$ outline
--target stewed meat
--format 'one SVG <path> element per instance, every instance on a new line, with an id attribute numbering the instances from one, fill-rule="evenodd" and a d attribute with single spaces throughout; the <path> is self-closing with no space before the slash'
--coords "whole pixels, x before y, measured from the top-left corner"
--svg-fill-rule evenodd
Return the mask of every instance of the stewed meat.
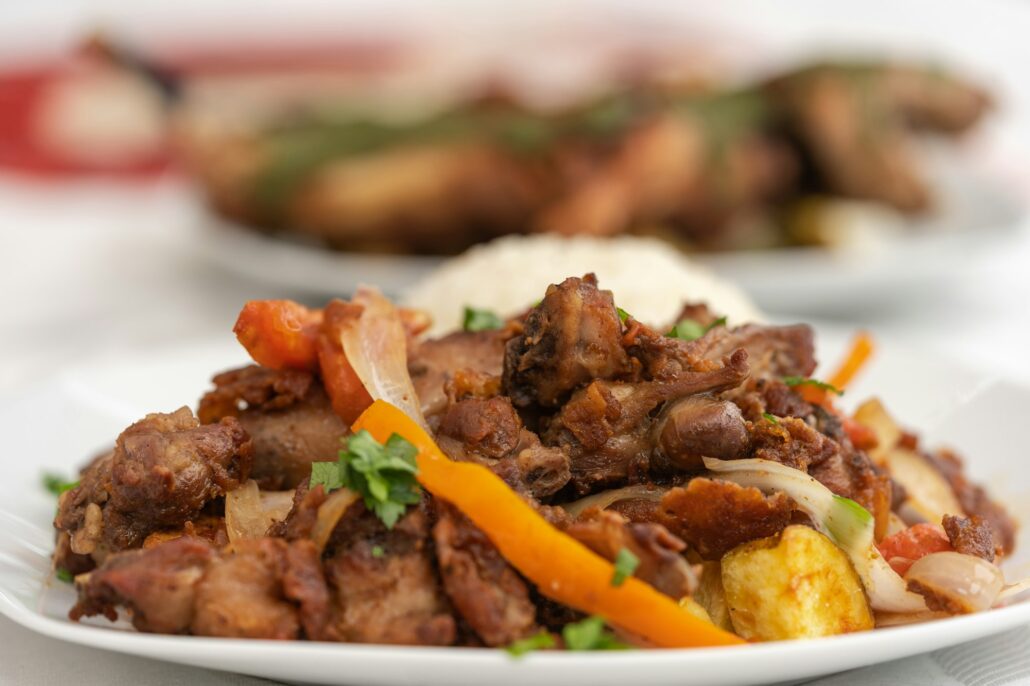
<path id="1" fill-rule="evenodd" d="M 237 487 L 249 475 L 252 452 L 249 438 L 237 419 L 228 417 L 215 424 L 202 426 L 189 409 L 184 407 L 171 414 L 152 414 L 130 426 L 119 436 L 112 453 L 94 462 L 82 476 L 80 485 L 62 495 L 55 523 L 57 529 L 70 533 L 70 549 L 77 554 L 91 554 L 99 562 L 108 553 L 140 546 L 148 535 L 163 528 L 178 529 L 197 516 L 208 502 Z"/>
<path id="2" fill-rule="evenodd" d="M 199 411 L 200 420 L 208 424 L 229 416 L 236 417 L 251 438 L 253 447 L 253 466 L 250 476 L 265 490 L 282 490 L 294 488 L 309 476 L 311 462 L 335 460 L 343 438 L 348 432 L 347 425 L 334 413 L 321 383 L 307 372 L 269 369 L 253 365 L 220 374 L 212 379 L 216 387 L 201 399 Z"/>
<path id="3" fill-rule="evenodd" d="M 945 515 L 942 522 L 944 528 L 952 547 L 957 552 L 977 556 L 992 562 L 995 558 L 998 546 L 995 542 L 993 532 L 989 523 L 979 516 L 964 517 Z"/>
<path id="4" fill-rule="evenodd" d="M 631 371 L 630 359 L 622 345 L 622 325 L 611 292 L 598 289 L 596 278 L 590 274 L 582 278 L 569 278 L 560 284 L 549 287 L 543 300 L 527 315 L 524 334 L 511 339 L 507 344 L 504 359 L 503 388 L 516 407 L 525 408 L 535 405 L 546 408 L 555 408 L 563 403 L 575 389 L 594 380 L 614 379 Z"/>
<path id="5" fill-rule="evenodd" d="M 657 418 L 653 430 L 656 449 L 655 462 L 664 462 L 674 469 L 692 471 L 703 469 L 702 457 L 733 459 L 745 455 L 749 448 L 749 437 L 744 419 L 738 406 L 730 402 L 702 395 L 694 395 L 667 404 Z"/>
<path id="6" fill-rule="evenodd" d="M 672 488 L 662 499 L 657 519 L 675 535 L 683 539 L 705 560 L 719 560 L 726 553 L 742 543 L 777 534 L 790 523 L 793 506 L 789 498 L 781 492 L 768 497 L 755 488 L 745 488 L 733 483 L 705 478 L 695 478 L 685 487 Z"/>
<path id="7" fill-rule="evenodd" d="M 453 507 L 438 501 L 436 510 L 439 518 L 433 529 L 437 557 L 444 588 L 456 610 L 486 646 L 502 646 L 537 632 L 536 609 L 531 601 L 527 586 L 514 569 L 507 563 L 487 537 Z"/>
<path id="8" fill-rule="evenodd" d="M 68 615 L 76 621 L 82 617 L 102 614 L 112 621 L 118 618 L 117 608 L 123 606 L 129 609 L 134 627 L 144 632 L 179 634 L 188 632 L 192 624 L 195 610 L 195 585 L 217 553 L 205 540 L 183 537 L 150 549 L 126 551 L 110 556 L 101 567 L 90 574 L 87 581 L 79 588 L 79 599 Z"/>
<path id="9" fill-rule="evenodd" d="M 614 562 L 621 550 L 626 549 L 640 561 L 633 574 L 663 593 L 677 600 L 691 594 L 697 585 L 697 578 L 682 555 L 686 547 L 685 543 L 660 524 L 631 522 L 615 512 L 593 509 L 585 512 L 575 521 L 566 527 L 565 532 L 601 556 Z"/>
<path id="10" fill-rule="evenodd" d="M 332 600 L 331 615 L 327 633 L 333 640 L 364 643 L 450 645 L 456 641 L 457 628 L 432 555 L 429 518 L 426 506 L 413 507 L 390 531 L 362 506 L 351 507 L 358 513 L 346 517 L 337 527 L 324 565 Z"/>

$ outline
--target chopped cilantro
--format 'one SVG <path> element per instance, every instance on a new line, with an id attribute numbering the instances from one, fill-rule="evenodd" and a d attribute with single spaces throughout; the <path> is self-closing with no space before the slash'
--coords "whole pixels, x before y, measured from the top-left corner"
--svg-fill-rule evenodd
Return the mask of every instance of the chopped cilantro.
<path id="1" fill-rule="evenodd" d="M 715 327 L 726 325 L 726 317 L 722 317 L 705 326 L 693 319 L 686 318 L 677 323 L 667 334 L 668 337 L 677 338 L 688 341 L 696 340 Z"/>
<path id="2" fill-rule="evenodd" d="M 57 475 L 49 473 L 44 473 L 42 479 L 44 488 L 52 494 L 58 496 L 65 492 L 79 486 L 79 481 L 69 481 Z"/>
<path id="3" fill-rule="evenodd" d="M 609 631 L 605 630 L 605 621 L 603 617 L 593 615 L 579 622 L 567 624 L 563 629 L 562 636 L 566 649 L 575 651 L 610 650 L 625 650 L 631 647 L 620 641 Z"/>
<path id="4" fill-rule="evenodd" d="M 502 319 L 495 313 L 489 310 L 483 309 L 478 309 L 466 306 L 464 312 L 463 327 L 465 331 L 471 332 L 475 332 L 501 329 L 504 323 Z"/>
<path id="5" fill-rule="evenodd" d="M 843 391 L 837 388 L 831 384 L 814 379 L 797 376 L 785 376 L 782 381 L 788 386 L 793 387 L 804 385 L 809 385 L 835 394 L 839 396 L 843 395 Z"/>
<path id="6" fill-rule="evenodd" d="M 505 647 L 505 650 L 513 657 L 517 658 L 521 657 L 527 653 L 537 650 L 551 648 L 555 647 L 555 641 L 551 634 L 543 630 L 529 637 L 517 640 Z"/>
<path id="7" fill-rule="evenodd" d="M 777 425 L 780 423 L 778 418 L 774 415 L 765 411 L 762 415 L 764 419 L 772 423 Z"/>
<path id="8" fill-rule="evenodd" d="M 320 484 L 324 487 L 325 492 L 327 493 L 340 488 L 344 485 L 342 480 L 340 467 L 338 463 L 328 462 L 316 462 L 312 464 L 312 470 L 310 482 L 311 487 Z"/>
<path id="9" fill-rule="evenodd" d="M 362 430 L 347 439 L 346 448 L 340 451 L 338 463 L 313 463 L 310 486 L 323 485 L 327 492 L 343 486 L 355 491 L 363 496 L 366 507 L 375 513 L 388 528 L 392 528 L 410 505 L 418 503 L 420 499 L 420 490 L 415 477 L 418 471 L 415 459 L 417 448 L 398 434 L 392 434 L 385 444 L 380 444 L 367 431 Z"/>
<path id="10" fill-rule="evenodd" d="M 374 558 L 379 558 L 383 557 L 385 551 L 382 546 L 378 545 L 374 545 L 371 550 L 371 553 Z"/>
<path id="11" fill-rule="evenodd" d="M 621 322 L 624 323 L 632 316 L 628 312 L 619 307 L 616 307 L 617 312 Z"/>
<path id="12" fill-rule="evenodd" d="M 67 583 L 72 583 L 74 578 L 72 574 L 68 569 L 62 568 L 58 568 L 55 573 L 56 578 L 60 581 Z"/>
<path id="13" fill-rule="evenodd" d="M 626 548 L 621 548 L 618 553 L 614 563 L 615 571 L 611 580 L 611 585 L 616 587 L 621 586 L 628 577 L 632 576 L 640 561 L 638 557 Z"/>

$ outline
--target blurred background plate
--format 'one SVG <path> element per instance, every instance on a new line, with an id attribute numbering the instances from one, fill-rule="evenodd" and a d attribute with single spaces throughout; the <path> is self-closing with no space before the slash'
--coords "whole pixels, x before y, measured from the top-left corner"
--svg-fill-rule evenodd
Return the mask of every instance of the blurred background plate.
<path id="1" fill-rule="evenodd" d="M 1019 197 L 996 177 L 949 150 L 927 150 L 925 166 L 939 204 L 933 213 L 924 217 L 904 219 L 870 206 L 841 204 L 836 210 L 851 243 L 838 249 L 816 248 L 782 248 L 777 250 L 728 252 L 696 255 L 699 260 L 747 291 L 763 309 L 773 312 L 789 312 L 838 317 L 884 307 L 891 309 L 941 295 L 962 285 L 961 277 L 982 261 L 1011 247 L 1021 232 L 1026 207 Z"/>

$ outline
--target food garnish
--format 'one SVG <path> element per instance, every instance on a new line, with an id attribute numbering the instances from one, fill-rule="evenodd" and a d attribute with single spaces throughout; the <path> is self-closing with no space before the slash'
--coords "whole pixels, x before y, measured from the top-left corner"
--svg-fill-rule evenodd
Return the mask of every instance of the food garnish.
<path id="1" fill-rule="evenodd" d="M 50 473 L 45 473 L 42 478 L 44 488 L 54 496 L 60 496 L 61 494 L 78 486 L 79 480 L 71 481 L 66 479 L 58 475 Z"/>
<path id="2" fill-rule="evenodd" d="M 679 321 L 667 334 L 667 336 L 684 340 L 689 341 L 695 340 L 701 337 L 713 328 L 726 325 L 726 317 L 722 317 L 705 326 L 693 319 L 685 318 Z"/>
<path id="3" fill-rule="evenodd" d="M 451 461 L 418 424 L 393 405 L 377 400 L 359 418 L 352 428 L 356 433 L 364 429 L 380 441 L 398 433 L 417 448 L 418 480 L 430 493 L 455 505 L 487 535 L 505 559 L 536 585 L 540 592 L 552 599 L 585 612 L 603 615 L 614 625 L 642 636 L 661 647 L 684 647 L 741 644 L 740 639 L 682 611 L 674 601 L 638 579 L 630 577 L 618 588 L 610 584 L 616 569 L 611 564 L 550 524 L 530 505 L 490 470 L 480 464 Z"/>
<path id="4" fill-rule="evenodd" d="M 463 329 L 468 332 L 476 332 L 501 329 L 504 324 L 503 319 L 493 311 L 485 309 L 480 309 L 467 306 L 464 308 Z"/>
<path id="5" fill-rule="evenodd" d="M 530 652 L 543 649 L 555 648 L 556 643 L 552 635 L 544 629 L 529 637 L 516 640 L 504 648 L 512 657 L 519 658 Z"/>
<path id="6" fill-rule="evenodd" d="M 611 580 L 612 586 L 620 586 L 628 577 L 632 576 L 640 562 L 639 558 L 626 548 L 621 548 L 618 553 L 614 562 L 615 572 Z"/>
<path id="7" fill-rule="evenodd" d="M 606 622 L 604 618 L 597 615 L 593 615 L 578 622 L 567 624 L 562 631 L 562 636 L 566 649 L 574 651 L 621 650 L 631 649 L 629 645 L 620 641 L 609 631 L 605 627 Z"/>
<path id="8" fill-rule="evenodd" d="M 388 529 L 392 528 L 410 505 L 418 503 L 421 497 L 416 477 L 418 470 L 415 460 L 417 448 L 397 433 L 390 435 L 384 443 L 377 442 L 368 431 L 356 431 L 347 441 L 336 463 L 327 462 L 313 463 L 310 486 L 322 485 L 327 492 L 340 488 L 348 488 L 362 495 L 367 508 L 375 513 Z"/>

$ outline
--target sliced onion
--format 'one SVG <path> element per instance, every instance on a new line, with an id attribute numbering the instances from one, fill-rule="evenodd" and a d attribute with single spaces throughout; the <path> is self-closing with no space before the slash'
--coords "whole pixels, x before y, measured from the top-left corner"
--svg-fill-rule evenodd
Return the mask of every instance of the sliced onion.
<path id="1" fill-rule="evenodd" d="M 272 492 L 261 492 L 254 480 L 249 480 L 240 487 L 226 494 L 225 509 L 225 521 L 227 533 L 231 543 L 264 536 L 272 524 L 286 518 L 292 506 L 294 491 Z"/>
<path id="2" fill-rule="evenodd" d="M 310 536 L 320 554 L 323 552 L 330 538 L 338 523 L 349 507 L 360 498 L 360 494 L 347 488 L 341 488 L 332 492 L 318 509 L 316 520 Z"/>
<path id="3" fill-rule="evenodd" d="M 1000 606 L 1012 604 L 1024 600 L 1024 596 L 1030 589 L 1030 578 L 1025 578 L 1013 584 L 1006 585 L 998 595 L 996 599 L 995 605 Z"/>
<path id="4" fill-rule="evenodd" d="M 341 331 L 341 342 L 346 358 L 373 400 L 384 400 L 399 408 L 424 428 L 428 429 L 407 366 L 407 338 L 401 315 L 395 306 L 375 288 L 361 286 L 351 301 L 364 307 L 361 316 L 348 322 Z"/>
<path id="5" fill-rule="evenodd" d="M 817 529 L 829 538 L 848 555 L 866 590 L 872 609 L 886 612 L 909 613 L 925 611 L 927 607 L 922 597 L 909 591 L 904 580 L 889 565 L 874 545 L 874 523 L 870 514 L 852 501 L 836 496 L 825 486 L 808 474 L 769 460 L 749 459 L 724 461 L 705 457 L 704 462 L 706 467 L 721 478 L 746 486 L 753 486 L 765 492 L 782 491 L 792 498 L 800 509 L 809 515 Z"/>
<path id="6" fill-rule="evenodd" d="M 917 582 L 936 597 L 947 602 L 947 610 L 961 613 L 971 613 L 986 610 L 994 605 L 1004 584 L 1002 572 L 996 565 L 976 556 L 947 551 L 926 555 L 915 562 L 904 577 L 907 582 Z"/>
<path id="7" fill-rule="evenodd" d="M 640 484 L 606 491 L 592 495 L 562 506 L 569 515 L 575 518 L 591 507 L 598 507 L 603 510 L 620 501 L 627 500 L 645 500 L 658 502 L 669 489 L 657 487 L 647 484 Z"/>

